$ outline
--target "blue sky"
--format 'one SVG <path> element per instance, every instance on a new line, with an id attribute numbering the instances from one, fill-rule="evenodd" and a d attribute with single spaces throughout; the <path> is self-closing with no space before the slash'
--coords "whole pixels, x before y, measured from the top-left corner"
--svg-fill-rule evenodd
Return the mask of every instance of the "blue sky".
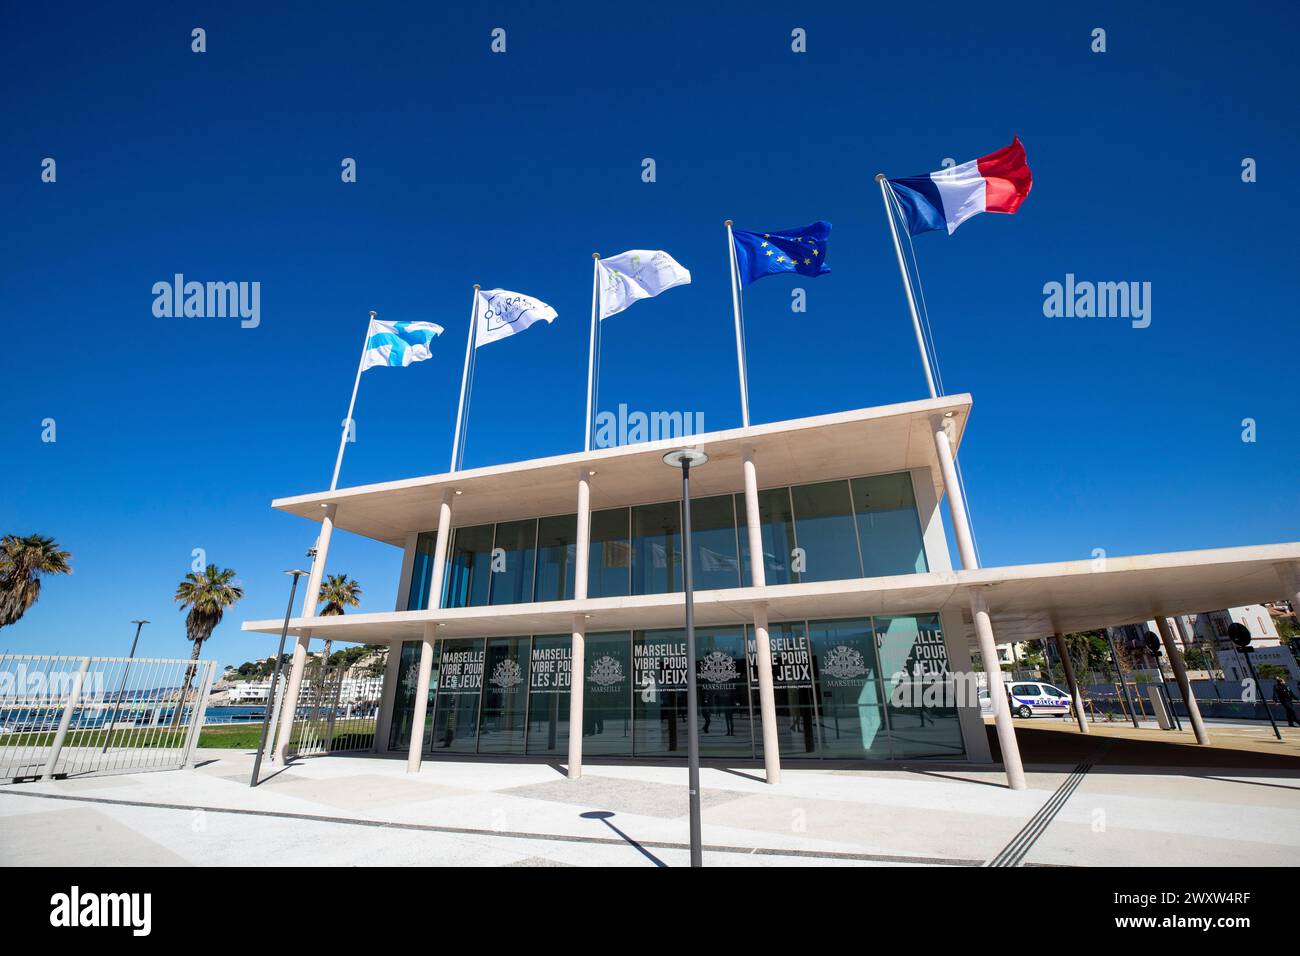
<path id="1" fill-rule="evenodd" d="M 50 581 L 26 619 L 0 633 L 0 652 L 124 653 L 134 617 L 149 617 L 139 653 L 166 657 L 189 653 L 172 593 L 200 547 L 212 562 L 236 568 L 248 596 L 218 629 L 208 652 L 225 664 L 271 653 L 269 638 L 239 633 L 239 620 L 282 615 L 289 567 L 302 564 L 315 527 L 269 509 L 271 498 L 326 488 L 368 311 L 446 325 L 432 361 L 364 375 L 343 485 L 441 472 L 449 454 L 472 282 L 524 292 L 548 301 L 561 317 L 481 352 L 466 466 L 522 459 L 580 448 L 592 253 L 663 247 L 691 270 L 695 280 L 606 323 L 601 406 L 702 411 L 709 430 L 740 424 L 723 219 L 760 231 L 831 220 L 830 276 L 763 279 L 746 296 L 752 419 L 767 421 L 925 397 L 925 388 L 873 174 L 914 175 L 1024 140 L 1036 180 L 1016 217 L 987 215 L 916 241 L 946 387 L 976 399 L 961 456 L 982 556 L 989 566 L 1300 539 L 1295 360 L 1296 191 L 1286 170 L 1300 150 L 1294 117 L 1296 8 L 1291 4 L 1181 5 L 1175 14 L 1142 3 L 1001 4 L 997 20 L 960 3 L 869 10 L 862 4 L 472 4 L 182 4 L 5 6 L 0 39 L 4 132 L 1 154 L 5 398 L 0 416 L 0 532 L 51 534 L 73 554 L 74 575 Z M 261 326 L 242 330 L 234 319 L 154 318 L 150 288 L 178 271 L 195 280 L 261 282 Z M 1152 283 L 1152 323 L 1043 317 L 1043 283 L 1078 278 Z M 392 609 L 399 554 L 340 533 L 329 562 L 363 582 L 365 610 Z M 808 312 L 790 313 L 790 288 L 808 288 Z M 1089 52 L 1092 28 L 1107 29 L 1107 53 Z M 207 29 L 207 53 L 190 52 L 191 28 Z M 792 28 L 807 29 L 808 53 L 790 52 Z M 342 158 L 357 159 L 358 183 L 340 182 Z M 507 30 L 507 53 L 489 52 L 492 28 Z M 1241 182 L 1242 158 L 1258 160 L 1258 183 Z M 57 183 L 40 182 L 42 158 L 57 159 Z M 656 159 L 657 183 L 641 182 L 642 158 Z M 1240 440 L 1245 417 L 1257 420 L 1257 442 Z M 57 442 L 41 442 L 44 418 L 56 419 Z"/>

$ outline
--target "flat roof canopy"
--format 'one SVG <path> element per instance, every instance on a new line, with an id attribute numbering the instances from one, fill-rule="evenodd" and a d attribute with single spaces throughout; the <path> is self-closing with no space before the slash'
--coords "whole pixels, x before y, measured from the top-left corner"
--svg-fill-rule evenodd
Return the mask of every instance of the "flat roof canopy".
<path id="1" fill-rule="evenodd" d="M 1300 543 L 1281 544 L 1113 558 L 1101 562 L 1077 561 L 842 581 L 700 592 L 696 596 L 696 620 L 701 627 L 751 623 L 754 603 L 766 603 L 770 621 L 852 617 L 873 614 L 905 614 L 960 609 L 968 643 L 975 645 L 969 610 L 969 590 L 983 588 L 991 612 L 997 642 L 1006 643 L 1150 620 L 1156 616 L 1197 613 L 1285 597 L 1277 565 L 1300 562 Z M 310 628 L 315 638 L 367 643 L 392 643 L 421 638 L 426 624 L 436 624 L 439 638 L 569 633 L 578 618 L 589 632 L 683 626 L 684 602 L 680 593 L 630 597 L 292 619 L 291 630 Z M 282 620 L 246 621 L 243 630 L 279 634 Z"/>
<path id="2" fill-rule="evenodd" d="M 662 463 L 664 452 L 686 445 L 706 448 L 710 462 L 692 473 L 692 496 L 705 496 L 743 489 L 742 455 L 745 447 L 753 447 L 760 488 L 931 467 L 938 500 L 944 496 L 929 419 L 937 415 L 951 415 L 954 446 L 959 445 L 972 403 L 968 394 L 935 398 L 632 445 L 278 499 L 271 504 L 280 510 L 320 522 L 323 504 L 336 503 L 335 528 L 400 546 L 408 532 L 435 528 L 439 501 L 444 490 L 455 490 L 454 525 L 462 526 L 575 512 L 577 478 L 582 468 L 596 472 L 591 488 L 592 509 L 680 499 L 680 474 Z"/>

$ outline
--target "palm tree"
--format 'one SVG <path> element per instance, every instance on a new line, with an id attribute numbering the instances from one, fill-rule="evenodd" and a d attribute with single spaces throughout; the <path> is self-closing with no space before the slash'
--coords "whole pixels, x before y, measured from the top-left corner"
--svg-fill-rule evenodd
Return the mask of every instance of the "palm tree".
<path id="1" fill-rule="evenodd" d="M 37 534 L 19 536 L 10 534 L 0 537 L 0 627 L 16 623 L 38 599 L 41 585 L 40 576 L 46 574 L 71 574 L 72 569 L 69 563 L 71 553 L 61 550 L 52 538 Z"/>
<path id="2" fill-rule="evenodd" d="M 202 646 L 222 619 L 225 610 L 244 597 L 242 586 L 230 583 L 237 573 L 232 569 L 221 569 L 210 563 L 203 572 L 187 574 L 176 590 L 174 598 L 182 610 L 190 609 L 186 619 L 186 636 L 193 644 L 191 660 L 172 721 L 173 730 L 179 725 L 185 699 L 188 694 Z"/>
<path id="3" fill-rule="evenodd" d="M 356 579 L 349 579 L 346 574 L 329 575 L 320 587 L 317 604 L 324 603 L 325 607 L 319 611 L 320 616 L 337 616 L 345 613 L 345 607 L 358 607 L 362 590 Z M 322 664 L 328 664 L 332 640 L 326 640 L 322 657 Z"/>

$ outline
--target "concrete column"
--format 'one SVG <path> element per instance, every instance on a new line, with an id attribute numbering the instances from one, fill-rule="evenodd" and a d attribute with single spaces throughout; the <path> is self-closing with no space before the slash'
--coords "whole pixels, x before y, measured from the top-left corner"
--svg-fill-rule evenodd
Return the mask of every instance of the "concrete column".
<path id="1" fill-rule="evenodd" d="M 436 625 L 427 622 L 424 626 L 418 672 L 418 677 L 408 752 L 407 773 L 418 773 L 421 767 L 428 700 L 434 649 Z"/>
<path id="2" fill-rule="evenodd" d="M 1010 704 L 1005 691 L 989 612 L 984 594 L 979 590 L 971 590 L 970 602 L 980 650 L 988 680 L 988 688 L 994 713 L 995 723 L 1009 788 L 1015 790 L 1026 789 L 1026 783 L 1010 710 Z"/>
<path id="3" fill-rule="evenodd" d="M 402 643 L 399 641 L 389 645 L 384 675 L 379 712 L 377 716 L 375 738 L 370 752 L 383 753 L 387 751 L 390 734 L 393 709 L 396 700 L 397 680 L 402 648 Z"/>
<path id="4" fill-rule="evenodd" d="M 964 501 L 964 492 L 958 478 L 950 440 L 944 425 L 944 419 L 936 419 L 931 422 L 934 429 L 934 439 L 944 485 L 947 493 L 954 531 L 963 570 L 973 570 L 979 567 Z"/>
<path id="5" fill-rule="evenodd" d="M 766 604 L 756 604 L 753 609 L 753 621 L 755 641 L 755 663 L 758 677 L 760 712 L 766 782 L 779 785 L 781 777 L 779 741 L 776 718 L 770 641 Z M 757 588 L 766 587 L 756 472 L 753 448 L 744 448 L 743 467 L 747 536 L 751 568 L 751 586 Z"/>
<path id="6" fill-rule="evenodd" d="M 585 648 L 585 617 L 579 614 L 574 616 L 572 636 L 570 691 L 568 774 L 571 780 L 582 776 L 582 749 L 584 726 Z M 590 479 L 594 473 L 585 467 L 580 470 L 578 482 L 575 552 L 575 576 L 574 593 L 575 601 L 585 601 L 588 596 L 590 541 Z"/>
<path id="7" fill-rule="evenodd" d="M 1211 742 L 1203 722 L 1187 676 L 1185 661 L 1175 642 L 1168 618 L 1157 614 L 1156 621 L 1166 654 L 1173 669 L 1180 691 L 1183 696 L 1198 744 L 1206 745 Z"/>
<path id="8" fill-rule="evenodd" d="M 311 631 L 305 628 L 299 634 L 293 650 L 292 659 L 281 708 L 274 757 L 283 764 L 289 741 L 304 672 Z"/>
<path id="9" fill-rule="evenodd" d="M 1090 732 L 1086 716 L 1084 712 L 1081 694 L 1063 634 L 1057 633 L 1054 636 L 1055 642 L 1062 665 L 1067 683 L 1067 687 L 1072 699 L 1080 732 L 1086 735 Z"/>
<path id="10" fill-rule="evenodd" d="M 316 554 L 313 559 L 303 600 L 301 617 L 315 617 L 319 601 L 319 591 L 325 572 L 337 508 L 333 503 L 322 506 L 322 524 L 315 547 Z"/>
<path id="11" fill-rule="evenodd" d="M 282 763 L 289 741 L 305 665 L 311 630 L 304 629 L 299 632 L 298 642 L 295 647 L 279 721 L 275 755 Z M 337 507 L 334 503 L 322 505 L 322 521 L 316 544 L 300 614 L 304 618 L 315 617 L 319 601 L 319 593 L 326 567 Z"/>
<path id="12" fill-rule="evenodd" d="M 995 725 L 1010 789 L 1025 789 L 1026 785 L 1017 741 L 1004 685 L 986 598 L 981 590 L 973 589 L 968 594 L 994 714 Z M 963 570 L 975 570 L 979 567 L 966 509 L 963 490 L 958 477 L 950 439 L 945 426 L 945 419 L 937 417 L 931 420 L 935 445 Z"/>
<path id="13" fill-rule="evenodd" d="M 428 694 L 431 675 L 436 624 L 425 624 L 419 665 L 417 689 L 414 704 L 411 734 L 408 749 L 407 772 L 418 772 L 421 766 L 425 725 L 427 716 Z M 439 504 L 439 514 L 431 574 L 430 603 L 435 609 L 441 607 L 442 583 L 452 520 L 451 491 L 444 491 Z"/>

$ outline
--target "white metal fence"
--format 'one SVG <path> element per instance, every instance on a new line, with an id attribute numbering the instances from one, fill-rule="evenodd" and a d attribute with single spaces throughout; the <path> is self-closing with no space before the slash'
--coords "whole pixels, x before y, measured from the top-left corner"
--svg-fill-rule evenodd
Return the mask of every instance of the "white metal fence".
<path id="1" fill-rule="evenodd" d="M 324 665 L 317 660 L 306 665 L 299 695 L 296 714 L 287 750 L 289 756 L 310 756 L 349 751 L 370 750 L 374 741 L 375 725 L 378 707 L 378 690 L 373 700 L 360 698 L 346 701 L 341 699 L 345 673 L 336 665 Z"/>
<path id="2" fill-rule="evenodd" d="M 214 674 L 215 662 L 168 659 L 0 655 L 0 784 L 25 780 L 183 768 L 192 764 Z"/>

